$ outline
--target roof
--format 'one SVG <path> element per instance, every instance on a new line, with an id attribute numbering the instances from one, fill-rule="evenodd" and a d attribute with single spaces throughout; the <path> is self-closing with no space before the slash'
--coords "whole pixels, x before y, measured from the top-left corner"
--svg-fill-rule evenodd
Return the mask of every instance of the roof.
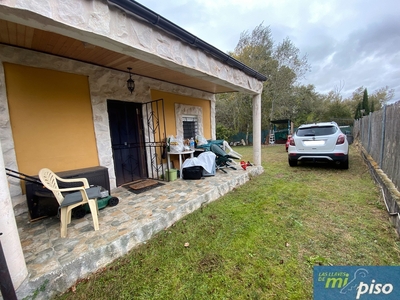
<path id="1" fill-rule="evenodd" d="M 299 128 L 304 128 L 320 126 L 333 126 L 331 125 L 338 127 L 337 123 L 333 121 L 329 122 L 322 122 L 306 124 L 302 124 Z"/>
<path id="2" fill-rule="evenodd" d="M 102 6 L 95 7 L 89 2 L 77 0 L 71 0 L 70 3 L 82 3 L 82 7 L 75 5 L 69 10 L 64 12 L 63 0 L 54 0 L 54 11 L 61 12 L 46 16 L 38 6 L 30 6 L 28 2 L 24 2 L 19 5 L 12 3 L 0 3 L 0 18 L 0 48 L 5 49 L 9 46 L 52 55 L 122 72 L 128 73 L 127 68 L 132 68 L 132 75 L 138 76 L 214 94 L 235 92 L 258 93 L 263 86 L 262 82 L 266 77 L 212 46 L 199 39 L 176 25 L 134 1 L 130 0 L 107 0 L 107 18 L 99 20 L 100 24 L 89 22 L 93 15 L 98 17 L 103 15 Z M 138 43 L 137 34 L 145 34 L 146 27 L 156 29 L 150 34 L 163 34 L 169 42 L 160 50 L 168 52 L 159 53 L 158 41 L 144 46 Z M 210 64 L 204 64 L 200 58 L 188 63 L 182 63 L 183 55 L 190 52 L 192 54 L 206 56 Z M 168 57 L 169 51 L 174 52 L 169 47 L 173 47 L 181 43 L 188 52 L 176 53 L 172 58 Z M 79 9 L 86 9 L 87 14 L 82 14 L 81 18 L 64 18 L 68 15 L 75 16 Z M 120 25 L 124 35 L 114 29 Z M 120 17 L 127 14 L 127 18 Z"/>
<path id="3" fill-rule="evenodd" d="M 244 72 L 244 73 L 261 81 L 266 81 L 267 77 L 242 63 L 215 47 L 209 44 L 158 14 L 137 2 L 132 0 L 108 0 L 109 3 L 116 6 L 149 22 L 155 26 L 175 36 L 194 47 L 196 47 L 209 54 L 224 63 L 240 70 Z"/>

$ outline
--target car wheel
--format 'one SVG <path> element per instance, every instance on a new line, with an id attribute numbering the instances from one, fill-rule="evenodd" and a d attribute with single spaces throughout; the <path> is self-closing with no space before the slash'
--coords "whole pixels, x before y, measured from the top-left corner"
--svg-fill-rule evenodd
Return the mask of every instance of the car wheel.
<path id="1" fill-rule="evenodd" d="M 345 170 L 349 169 L 349 160 L 347 160 L 340 163 L 341 170 L 342 169 L 347 169 Z"/>
<path id="2" fill-rule="evenodd" d="M 294 167 L 297 166 L 297 160 L 294 160 L 288 159 L 288 164 L 289 162 L 290 167 Z"/>

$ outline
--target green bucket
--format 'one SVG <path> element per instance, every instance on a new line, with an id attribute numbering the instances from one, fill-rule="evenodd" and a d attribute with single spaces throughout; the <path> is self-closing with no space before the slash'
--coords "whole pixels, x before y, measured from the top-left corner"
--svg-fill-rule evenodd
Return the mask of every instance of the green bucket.
<path id="1" fill-rule="evenodd" d="M 175 169 L 170 169 L 165 171 L 165 179 L 168 181 L 173 181 L 177 179 L 177 170 Z"/>

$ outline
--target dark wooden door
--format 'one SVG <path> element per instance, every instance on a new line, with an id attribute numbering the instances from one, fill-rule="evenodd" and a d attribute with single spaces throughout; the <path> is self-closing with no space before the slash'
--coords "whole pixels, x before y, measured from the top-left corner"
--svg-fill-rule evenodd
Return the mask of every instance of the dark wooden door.
<path id="1" fill-rule="evenodd" d="M 144 142 L 143 129 L 142 104 L 112 100 L 108 100 L 107 103 L 108 112 L 112 147 L 117 186 L 143 178 L 147 178 L 146 162 Z"/>

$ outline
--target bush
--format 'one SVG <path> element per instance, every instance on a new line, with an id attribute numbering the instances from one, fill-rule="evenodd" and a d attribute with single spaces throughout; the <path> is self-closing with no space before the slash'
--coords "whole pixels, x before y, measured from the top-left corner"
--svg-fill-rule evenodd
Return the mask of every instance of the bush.
<path id="1" fill-rule="evenodd" d="M 234 133 L 233 130 L 230 129 L 225 127 L 224 125 L 218 124 L 216 127 L 216 139 L 219 140 L 224 140 L 229 141 L 231 137 L 232 137 Z"/>

